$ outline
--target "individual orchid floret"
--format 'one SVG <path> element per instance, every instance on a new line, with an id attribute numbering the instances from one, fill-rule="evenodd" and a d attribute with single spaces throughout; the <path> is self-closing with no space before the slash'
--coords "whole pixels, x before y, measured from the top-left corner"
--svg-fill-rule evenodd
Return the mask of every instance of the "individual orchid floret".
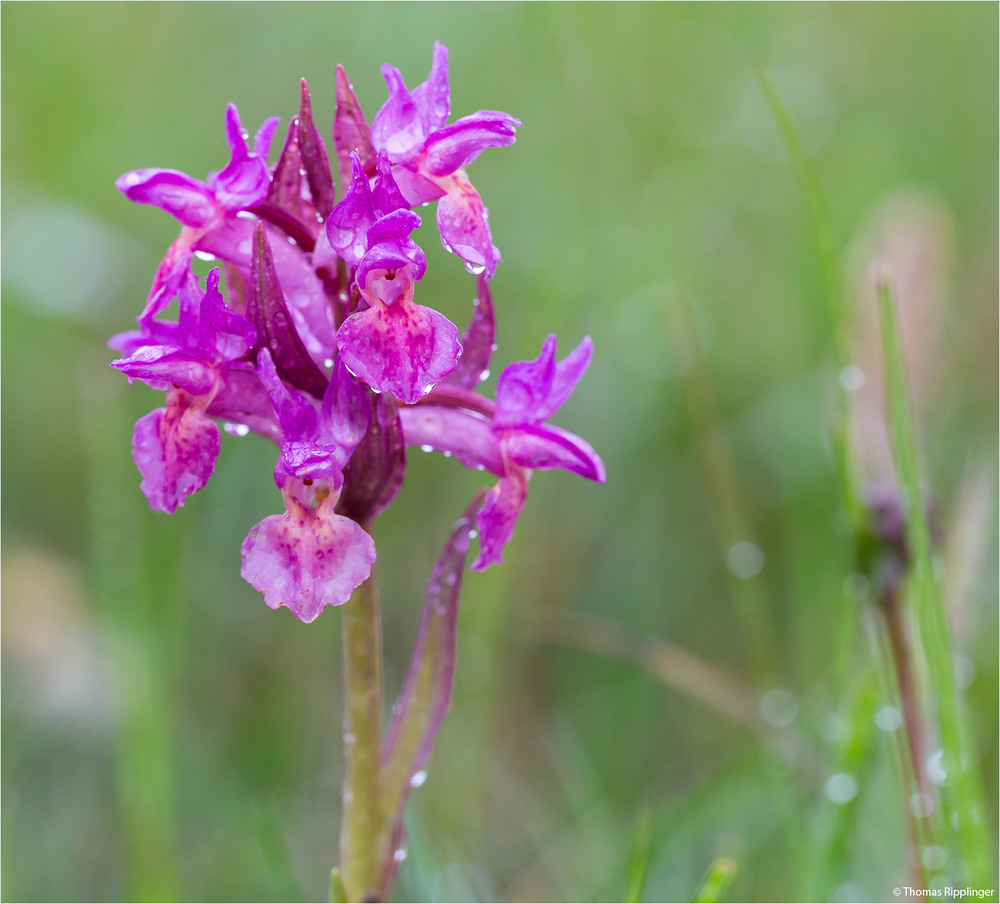
<path id="1" fill-rule="evenodd" d="M 355 282 L 367 307 L 350 315 L 337 332 L 339 355 L 350 370 L 377 392 L 390 392 L 406 403 L 413 404 L 453 371 L 461 350 L 457 327 L 439 312 L 413 302 L 414 282 L 422 277 L 427 266 L 423 252 L 409 236 L 420 223 L 420 217 L 402 206 L 368 222 L 392 202 L 393 176 L 386 170 L 376 181 L 376 191 L 372 195 L 355 157 L 356 177 L 348 194 L 331 216 L 334 248 L 349 233 L 347 257 L 357 261 Z M 357 238 L 361 228 L 365 229 L 363 242 Z"/>
<path id="2" fill-rule="evenodd" d="M 220 447 L 219 428 L 208 415 L 211 406 L 226 384 L 231 365 L 251 348 L 257 335 L 249 322 L 226 307 L 218 290 L 219 272 L 213 269 L 206 279 L 207 290 L 202 294 L 192 273 L 179 293 L 180 312 L 178 322 L 157 324 L 151 335 L 125 334 L 112 342 L 127 351 L 129 356 L 111 363 L 131 380 L 140 379 L 155 388 L 167 390 L 166 404 L 137 421 L 133 438 L 133 455 L 143 479 L 142 488 L 153 508 L 171 513 L 183 505 L 184 499 L 201 488 L 212 474 Z"/>
<path id="3" fill-rule="evenodd" d="M 283 514 L 269 516 L 252 528 L 242 545 L 242 577 L 264 595 L 266 604 L 274 610 L 285 605 L 300 621 L 313 622 L 327 605 L 338 606 L 347 602 L 354 590 L 368 578 L 376 556 L 374 543 L 368 533 L 356 522 L 335 512 L 338 495 L 333 492 L 320 498 L 318 494 L 301 495 L 303 483 L 292 480 L 282 492 L 287 511 Z"/>
<path id="4" fill-rule="evenodd" d="M 588 336 L 561 362 L 556 363 L 556 337 L 549 335 L 537 360 L 510 364 L 499 377 L 495 404 L 462 387 L 442 386 L 419 405 L 401 411 L 404 432 L 408 443 L 431 447 L 455 456 L 462 464 L 492 472 L 501 478 L 487 495 L 477 520 L 480 533 L 480 553 L 472 567 L 477 571 L 502 562 L 502 550 L 511 537 L 527 496 L 527 485 L 533 470 L 560 468 L 601 483 L 606 479 L 602 460 L 584 439 L 544 422 L 565 402 L 588 367 L 593 345 Z"/>
<path id="5" fill-rule="evenodd" d="M 368 577 L 375 558 L 374 542 L 357 522 L 336 513 L 346 463 L 367 432 L 370 414 L 366 393 L 339 362 L 319 407 L 312 398 L 284 385 L 266 348 L 258 354 L 258 370 L 272 400 L 282 429 L 281 454 L 275 469 L 275 480 L 281 490 L 286 508 L 285 514 L 269 516 L 253 528 L 242 546 L 242 576 L 263 594 L 269 607 L 287 606 L 301 621 L 312 622 L 326 606 L 346 603 L 354 589 Z"/>
<path id="6" fill-rule="evenodd" d="M 387 64 L 381 69 L 389 87 L 389 98 L 372 120 L 371 133 L 375 148 L 387 152 L 403 195 L 411 206 L 439 199 L 437 219 L 443 245 L 462 259 L 470 272 L 492 277 L 501 256 L 492 242 L 487 212 L 478 193 L 469 181 L 464 169 L 486 148 L 507 146 L 514 143 L 519 121 L 508 114 L 495 111 L 481 111 L 446 125 L 450 110 L 447 48 L 435 42 L 431 72 L 427 80 L 410 93 L 398 69 Z"/>
<path id="7" fill-rule="evenodd" d="M 567 399 L 587 369 L 593 350 L 593 343 L 588 336 L 563 361 L 556 363 L 556 336 L 548 335 L 539 358 L 528 362 L 516 362 L 505 368 L 498 381 L 492 433 L 499 440 L 505 465 L 505 474 L 487 497 L 477 520 L 481 534 L 480 553 L 472 567 L 477 571 L 502 562 L 502 548 L 510 539 L 527 495 L 527 483 L 532 470 L 561 468 L 602 484 L 606 478 L 602 460 L 585 440 L 567 431 L 544 423 Z"/>
<path id="8" fill-rule="evenodd" d="M 272 400 L 281 428 L 281 453 L 275 471 L 276 484 L 282 489 L 289 480 L 328 481 L 331 488 L 338 492 L 343 482 L 343 471 L 351 455 L 365 436 L 370 422 L 370 408 L 365 390 L 359 386 L 340 360 L 335 363 L 332 377 L 320 405 L 312 398 L 286 386 L 279 376 L 269 350 L 265 348 L 258 353 L 258 373 Z"/>
<path id="9" fill-rule="evenodd" d="M 357 267 L 371 244 L 368 233 L 378 220 L 394 212 L 408 207 L 393 177 L 388 155 L 383 151 L 378 154 L 374 183 L 370 183 L 357 152 L 350 155 L 352 178 L 349 189 L 342 200 L 336 205 L 326 223 L 327 240 L 350 267 Z"/>

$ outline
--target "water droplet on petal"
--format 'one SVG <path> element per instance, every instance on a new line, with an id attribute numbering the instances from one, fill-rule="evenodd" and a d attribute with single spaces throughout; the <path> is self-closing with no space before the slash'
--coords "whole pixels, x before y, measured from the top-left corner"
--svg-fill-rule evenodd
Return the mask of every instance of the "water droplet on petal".
<path id="1" fill-rule="evenodd" d="M 205 251 L 199 250 L 195 250 L 194 255 L 200 260 L 208 262 L 215 261 L 216 259 L 215 255 Z"/>
<path id="2" fill-rule="evenodd" d="M 332 369 L 334 365 L 334 360 L 331 358 L 326 358 L 324 361 L 324 367 L 328 369 Z"/>
<path id="3" fill-rule="evenodd" d="M 484 369 L 479 376 L 479 381 L 484 381 L 488 379 L 490 375 L 490 369 Z"/>
<path id="4" fill-rule="evenodd" d="M 244 437 L 250 432 L 250 428 L 246 424 L 225 422 L 223 428 L 227 434 L 237 437 Z"/>
<path id="5" fill-rule="evenodd" d="M 468 271 L 474 275 L 480 275 L 485 272 L 485 265 L 468 265 Z"/>
<path id="6" fill-rule="evenodd" d="M 427 772 L 424 770 L 420 770 L 412 775 L 409 783 L 411 788 L 417 788 L 423 785 L 427 778 Z"/>
<path id="7" fill-rule="evenodd" d="M 421 444 L 420 449 L 424 452 L 432 452 L 434 447 L 429 444 Z"/>
<path id="8" fill-rule="evenodd" d="M 478 530 L 474 529 L 470 530 L 468 535 L 470 539 L 474 539 L 478 537 Z"/>
<path id="9" fill-rule="evenodd" d="M 405 849 L 400 848 L 394 852 L 393 857 L 394 862 L 398 864 L 403 862 L 407 858 L 407 853 Z"/>

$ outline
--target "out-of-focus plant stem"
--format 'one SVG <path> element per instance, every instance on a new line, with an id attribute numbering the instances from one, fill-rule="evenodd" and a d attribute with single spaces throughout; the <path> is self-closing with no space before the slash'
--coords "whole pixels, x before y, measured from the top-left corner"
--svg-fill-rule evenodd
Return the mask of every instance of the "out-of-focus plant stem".
<path id="1" fill-rule="evenodd" d="M 381 884 L 380 869 L 387 830 L 380 812 L 380 763 L 381 723 L 383 707 L 381 626 L 376 573 L 373 568 L 371 576 L 357 589 L 342 611 L 345 704 L 344 727 L 345 768 L 341 841 L 341 877 L 348 901 L 377 901 Z M 370 533 L 371 524 L 363 525 Z"/>
<path id="2" fill-rule="evenodd" d="M 966 862 L 973 885 L 988 886 L 993 882 L 993 870 L 989 837 L 973 742 L 957 690 L 948 621 L 940 582 L 935 575 L 931 551 L 931 535 L 923 505 L 905 368 L 889 275 L 882 271 L 876 285 L 884 359 L 887 414 L 893 457 L 905 518 L 907 540 L 913 564 L 909 580 L 920 643 L 936 707 L 941 746 L 943 774 L 941 798 L 945 830 L 951 832 L 954 854 Z"/>

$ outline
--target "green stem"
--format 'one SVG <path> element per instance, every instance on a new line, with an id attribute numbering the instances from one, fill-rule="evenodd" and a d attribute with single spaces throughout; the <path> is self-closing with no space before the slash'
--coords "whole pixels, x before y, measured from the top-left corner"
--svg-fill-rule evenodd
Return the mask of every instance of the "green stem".
<path id="1" fill-rule="evenodd" d="M 381 629 L 376 575 L 374 569 L 369 579 L 362 584 L 343 608 L 344 691 L 345 695 L 344 724 L 345 768 L 341 841 L 342 880 L 349 901 L 378 901 L 383 848 L 385 843 L 384 820 L 380 817 L 379 792 L 381 726 L 383 703 Z"/>
<path id="2" fill-rule="evenodd" d="M 944 771 L 947 778 L 941 789 L 941 796 L 956 851 L 960 851 L 974 884 L 991 885 L 993 869 L 982 791 L 979 782 L 974 745 L 955 681 L 949 626 L 940 581 L 935 577 L 930 533 L 921 496 L 921 481 L 913 432 L 911 409 L 892 291 L 887 274 L 883 273 L 876 284 L 885 367 L 886 399 L 893 457 L 906 515 L 906 535 L 913 559 L 910 583 L 920 641 L 936 706 Z"/>

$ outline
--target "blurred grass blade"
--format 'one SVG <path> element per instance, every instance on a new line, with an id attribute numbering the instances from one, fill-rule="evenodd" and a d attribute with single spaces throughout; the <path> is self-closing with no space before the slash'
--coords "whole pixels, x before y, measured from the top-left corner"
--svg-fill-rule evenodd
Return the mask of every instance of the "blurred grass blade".
<path id="1" fill-rule="evenodd" d="M 624 900 L 630 904 L 637 904 L 641 898 L 648 870 L 651 845 L 652 823 L 651 809 L 648 802 L 643 802 L 640 807 L 637 821 L 633 836 L 629 863 L 626 895 Z"/>
<path id="2" fill-rule="evenodd" d="M 693 900 L 694 904 L 715 904 L 720 901 L 735 877 L 739 865 L 734 859 L 727 857 L 718 857 L 710 866 Z"/>
<path id="3" fill-rule="evenodd" d="M 941 800 L 945 825 L 950 826 L 957 849 L 952 853 L 966 862 L 973 885 L 992 886 L 993 869 L 985 806 L 977 772 L 977 756 L 964 718 L 956 684 L 949 628 L 940 581 L 935 577 L 929 526 L 924 510 L 904 361 L 889 274 L 882 268 L 876 283 L 885 373 L 887 415 L 892 451 L 906 522 L 906 535 L 913 561 L 910 583 L 920 640 L 937 709 L 945 779 L 941 787 Z"/>
<path id="4" fill-rule="evenodd" d="M 383 875 L 387 877 L 384 892 L 389 888 L 399 860 L 396 856 L 397 843 L 402 840 L 402 814 L 411 788 L 419 785 L 418 774 L 430 758 L 436 733 L 450 704 L 456 652 L 457 619 L 462 575 L 476 514 L 482 504 L 484 491 L 479 491 L 455 525 L 435 566 L 429 583 L 414 650 L 398 701 L 393 710 L 395 714 L 383 741 L 380 794 L 383 818 L 390 827 L 392 841 Z"/>
<path id="5" fill-rule="evenodd" d="M 836 246 L 828 212 L 818 179 L 779 97 L 762 69 L 756 71 L 759 84 L 773 115 L 791 159 L 808 212 L 823 283 L 827 318 L 833 341 L 834 362 L 838 378 L 850 361 L 848 346 L 849 325 L 843 290 L 838 273 Z M 838 420 L 831 428 L 831 441 L 840 479 L 843 501 L 852 525 L 856 531 L 864 526 L 866 517 L 860 501 L 859 482 L 852 464 L 848 399 L 846 391 L 837 379 Z"/>
<path id="6" fill-rule="evenodd" d="M 330 893 L 330 900 L 331 904 L 347 904 L 348 899 L 347 894 L 339 868 L 333 868 L 331 872 Z"/>

